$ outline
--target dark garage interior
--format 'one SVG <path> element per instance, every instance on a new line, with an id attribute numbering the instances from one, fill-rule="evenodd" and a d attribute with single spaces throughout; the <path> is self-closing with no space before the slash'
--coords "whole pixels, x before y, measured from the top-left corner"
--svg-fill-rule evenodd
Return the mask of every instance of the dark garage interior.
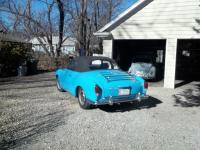
<path id="1" fill-rule="evenodd" d="M 184 39 L 186 40 L 178 40 L 177 53 L 177 58 L 176 75 L 176 80 L 182 80 L 195 81 L 199 81 L 200 79 L 200 39 L 196 40 L 192 39 L 190 40 L 188 40 Z"/>
<path id="2" fill-rule="evenodd" d="M 157 75 L 156 75 L 159 80 L 163 79 L 164 75 L 165 52 L 166 46 L 166 40 L 114 40 L 113 43 L 113 57 L 118 64 L 122 70 L 127 71 L 131 65 L 132 62 L 145 62 L 152 63 L 156 66 L 157 70 Z"/>

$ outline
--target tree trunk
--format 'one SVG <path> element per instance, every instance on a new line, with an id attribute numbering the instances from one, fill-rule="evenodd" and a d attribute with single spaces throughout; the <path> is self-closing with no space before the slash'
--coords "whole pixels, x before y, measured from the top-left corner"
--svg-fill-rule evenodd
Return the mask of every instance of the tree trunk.
<path id="1" fill-rule="evenodd" d="M 80 32 L 79 30 L 80 38 L 80 42 L 79 40 L 80 45 L 79 43 L 80 47 L 79 47 L 80 49 L 80 55 L 81 55 L 85 56 L 86 54 L 86 47 L 87 49 L 86 45 L 87 29 L 87 0 L 81 0 L 81 5 L 80 20 Z"/>
<path id="2" fill-rule="evenodd" d="M 55 57 L 60 57 L 62 44 L 63 43 L 63 39 L 64 25 L 64 19 L 65 21 L 64 12 L 64 6 L 62 1 L 60 0 L 56 0 L 58 6 L 59 14 L 59 37 L 58 46 L 57 44 L 56 50 L 57 56 Z"/>

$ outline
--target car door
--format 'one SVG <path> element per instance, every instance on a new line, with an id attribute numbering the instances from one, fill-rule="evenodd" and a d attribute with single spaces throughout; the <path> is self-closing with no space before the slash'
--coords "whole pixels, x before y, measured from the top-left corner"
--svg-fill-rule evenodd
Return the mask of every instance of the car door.
<path id="1" fill-rule="evenodd" d="M 68 66 L 64 74 L 65 78 L 63 79 L 65 79 L 64 84 L 65 82 L 65 86 L 64 86 L 67 90 L 69 92 L 72 94 L 74 94 L 74 88 L 77 86 L 75 85 L 77 77 L 79 73 L 76 71 L 76 67 L 77 63 L 75 60 L 72 60 Z"/>
<path id="2" fill-rule="evenodd" d="M 71 87 L 70 89 L 71 83 L 72 70 L 74 70 L 75 66 L 75 62 L 73 59 L 69 64 L 65 70 L 64 68 L 63 75 L 63 82 L 62 80 L 63 84 L 62 86 L 65 90 L 70 91 Z"/>
<path id="3" fill-rule="evenodd" d="M 74 95 L 74 93 L 76 86 L 77 82 L 76 82 L 78 78 L 79 73 L 75 70 L 73 70 L 69 69 L 68 71 L 67 78 L 67 82 L 66 80 L 68 91 L 69 92 L 73 95 Z"/>

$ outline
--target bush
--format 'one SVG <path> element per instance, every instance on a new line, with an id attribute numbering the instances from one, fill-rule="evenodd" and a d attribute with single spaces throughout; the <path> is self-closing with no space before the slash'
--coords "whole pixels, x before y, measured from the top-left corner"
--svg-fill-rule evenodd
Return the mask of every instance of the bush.
<path id="1" fill-rule="evenodd" d="M 55 71 L 59 65 L 59 67 L 66 67 L 69 61 L 69 57 L 71 56 L 66 55 L 59 57 L 57 61 L 58 61 L 57 63 L 59 64 L 57 67 L 56 63 L 56 59 L 54 58 L 49 57 L 48 55 L 43 52 L 36 51 L 35 53 L 34 51 L 34 57 L 37 61 L 37 69 L 40 71 Z"/>
<path id="2" fill-rule="evenodd" d="M 1 68 L 0 69 L 0 76 L 10 76 L 17 75 L 17 68 L 21 65 L 28 61 L 31 57 L 31 44 L 26 43 L 22 43 L 6 41 L 0 41 L 0 64 Z"/>

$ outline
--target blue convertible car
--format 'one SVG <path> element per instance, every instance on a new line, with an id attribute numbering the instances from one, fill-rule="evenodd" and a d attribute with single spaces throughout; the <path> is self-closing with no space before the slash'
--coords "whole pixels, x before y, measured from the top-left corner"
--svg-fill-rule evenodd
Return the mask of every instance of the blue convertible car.
<path id="1" fill-rule="evenodd" d="M 67 68 L 59 69 L 56 71 L 57 87 L 59 91 L 68 91 L 72 95 L 78 98 L 80 106 L 84 109 L 88 109 L 92 105 L 100 105 L 109 104 L 111 105 L 115 103 L 130 102 L 137 100 L 139 101 L 148 98 L 146 94 L 148 86 L 148 83 L 146 82 L 140 77 L 133 75 L 131 75 L 126 72 L 121 71 L 118 67 L 114 60 L 106 57 L 91 57 L 78 57 L 73 59 L 69 64 Z"/>

